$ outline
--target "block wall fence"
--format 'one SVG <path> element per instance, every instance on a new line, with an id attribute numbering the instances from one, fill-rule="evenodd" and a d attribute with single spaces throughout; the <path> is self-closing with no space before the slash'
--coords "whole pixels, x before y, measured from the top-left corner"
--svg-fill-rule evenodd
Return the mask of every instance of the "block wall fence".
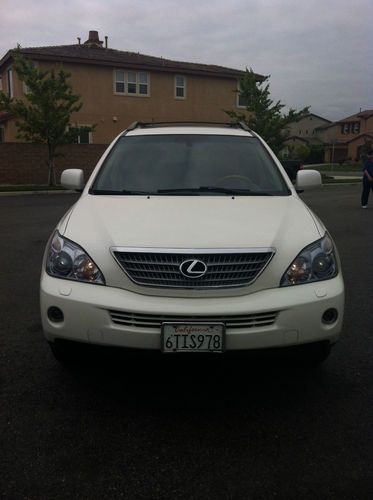
<path id="1" fill-rule="evenodd" d="M 2 143 L 0 146 L 0 185 L 42 185 L 48 183 L 47 150 L 47 146 L 43 144 L 23 143 Z M 55 161 L 56 182 L 59 183 L 61 173 L 64 169 L 71 168 L 78 168 L 83 170 L 86 180 L 92 171 L 100 157 L 108 146 L 105 144 L 73 144 L 63 146 L 57 150 L 58 155 Z"/>

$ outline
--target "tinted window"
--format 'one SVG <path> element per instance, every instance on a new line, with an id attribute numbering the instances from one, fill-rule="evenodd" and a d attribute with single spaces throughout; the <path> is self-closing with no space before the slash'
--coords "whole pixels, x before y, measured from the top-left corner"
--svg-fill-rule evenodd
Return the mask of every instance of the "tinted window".
<path id="1" fill-rule="evenodd" d="M 204 186 L 249 190 L 254 193 L 265 192 L 281 195 L 288 195 L 289 191 L 275 164 L 258 139 L 238 136 L 218 135 L 148 135 L 146 136 L 125 136 L 119 139 L 104 163 L 93 187 L 94 190 L 135 191 L 154 192 L 165 189 L 194 189 Z"/>

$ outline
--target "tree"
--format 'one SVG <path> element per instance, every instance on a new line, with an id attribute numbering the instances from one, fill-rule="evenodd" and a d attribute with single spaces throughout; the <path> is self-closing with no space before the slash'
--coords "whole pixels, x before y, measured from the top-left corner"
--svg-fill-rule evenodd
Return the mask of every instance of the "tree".
<path id="1" fill-rule="evenodd" d="M 304 163 L 309 157 L 310 155 L 310 148 L 306 145 L 299 145 L 296 149 L 296 157 Z"/>
<path id="2" fill-rule="evenodd" d="M 307 162 L 312 164 L 317 163 L 324 163 L 325 149 L 324 145 L 322 144 L 312 144 L 308 147 L 310 147 L 310 154 L 308 158 L 307 157 Z"/>
<path id="3" fill-rule="evenodd" d="M 301 117 L 309 111 L 309 107 L 306 107 L 299 111 L 292 109 L 285 115 L 280 111 L 286 106 L 279 101 L 274 103 L 270 96 L 269 85 L 268 81 L 271 76 L 267 76 L 260 82 L 258 82 L 252 69 L 247 69 L 244 75 L 240 80 L 238 92 L 241 100 L 245 103 L 246 113 L 237 113 L 234 111 L 225 111 L 236 122 L 242 121 L 250 128 L 261 136 L 269 145 L 276 154 L 280 151 L 282 145 L 289 135 L 287 127 L 290 123 L 299 121 Z"/>
<path id="4" fill-rule="evenodd" d="M 71 114 L 80 110 L 82 106 L 79 95 L 73 93 L 73 89 L 67 80 L 70 76 L 61 69 L 57 71 L 53 69 L 43 70 L 38 68 L 29 60 L 22 56 L 20 46 L 13 51 L 14 62 L 13 66 L 19 79 L 24 83 L 25 96 L 24 100 L 12 98 L 0 91 L 0 111 L 7 111 L 16 118 L 17 138 L 32 142 L 46 144 L 48 149 L 48 182 L 50 186 L 55 185 L 55 177 L 54 164 L 57 148 L 65 144 L 76 142 L 78 137 L 82 132 L 91 131 L 94 127 L 70 127 Z"/>

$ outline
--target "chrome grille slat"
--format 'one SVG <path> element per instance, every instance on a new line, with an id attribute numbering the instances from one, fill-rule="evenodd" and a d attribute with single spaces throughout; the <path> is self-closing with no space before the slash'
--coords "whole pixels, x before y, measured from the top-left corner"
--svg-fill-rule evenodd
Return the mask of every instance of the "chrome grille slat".
<path id="1" fill-rule="evenodd" d="M 166 250 L 152 251 L 148 249 L 125 249 L 113 248 L 113 254 L 119 264 L 133 282 L 145 286 L 192 289 L 225 288 L 230 288 L 249 285 L 259 276 L 271 259 L 274 253 L 274 249 L 260 249 L 233 251 L 212 251 L 190 252 Z M 205 275 L 194 279 L 186 277 L 180 272 L 180 265 L 187 260 L 202 260 L 207 268 Z"/>
<path id="2" fill-rule="evenodd" d="M 225 324 L 227 329 L 250 328 L 269 326 L 275 323 L 278 312 L 274 311 L 262 313 L 241 315 L 197 316 L 189 316 L 169 315 L 159 314 L 161 315 L 135 313 L 110 310 L 109 312 L 112 322 L 119 325 L 130 326 L 140 328 L 147 328 L 160 329 L 163 322 L 196 322 L 209 323 L 221 322 Z"/>

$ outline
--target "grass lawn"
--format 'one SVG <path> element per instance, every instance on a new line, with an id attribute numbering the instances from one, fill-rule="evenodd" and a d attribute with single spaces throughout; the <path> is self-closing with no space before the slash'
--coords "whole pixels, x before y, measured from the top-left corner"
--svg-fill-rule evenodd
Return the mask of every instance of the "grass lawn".
<path id="1" fill-rule="evenodd" d="M 346 184 L 357 183 L 361 183 L 361 179 L 357 179 L 353 178 L 349 179 L 335 179 L 332 177 L 323 177 L 322 180 L 322 184 Z"/>
<path id="2" fill-rule="evenodd" d="M 304 165 L 304 169 L 314 169 L 323 172 L 332 172 L 336 174 L 346 172 L 353 172 L 362 173 L 362 165 L 350 164 L 346 164 L 340 165 L 337 163 L 332 164 L 328 163 L 323 163 L 325 164 Z"/>

